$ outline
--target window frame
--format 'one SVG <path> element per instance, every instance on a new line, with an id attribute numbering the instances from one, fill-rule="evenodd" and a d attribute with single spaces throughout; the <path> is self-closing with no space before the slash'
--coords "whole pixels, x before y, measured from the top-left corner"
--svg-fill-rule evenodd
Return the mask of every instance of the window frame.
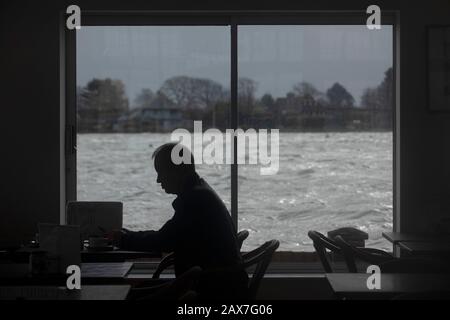
<path id="1" fill-rule="evenodd" d="M 329 11 L 325 10 L 305 11 L 129 11 L 87 10 L 82 12 L 81 19 L 81 27 L 86 26 L 229 26 L 231 34 L 231 60 L 230 81 L 231 101 L 230 119 L 231 129 L 237 129 L 239 124 L 238 119 L 238 26 L 244 25 L 366 25 L 367 13 L 361 10 L 349 11 Z M 77 175 L 76 171 L 77 161 L 76 85 L 76 30 L 68 30 L 65 26 L 65 12 L 61 12 L 60 27 L 60 61 L 61 77 L 60 90 L 61 94 L 60 105 L 61 117 L 60 138 L 61 184 L 60 189 L 61 209 L 60 220 L 61 224 L 66 224 L 65 207 L 68 201 L 75 201 L 77 197 Z M 381 24 L 393 26 L 393 76 L 394 80 L 392 120 L 393 132 L 393 231 L 400 232 L 400 169 L 398 165 L 400 161 L 400 97 L 399 56 L 400 44 L 399 11 L 387 10 L 382 12 Z M 234 150 L 233 154 L 234 160 L 231 166 L 231 216 L 238 231 L 238 180 L 237 145 L 235 136 Z"/>

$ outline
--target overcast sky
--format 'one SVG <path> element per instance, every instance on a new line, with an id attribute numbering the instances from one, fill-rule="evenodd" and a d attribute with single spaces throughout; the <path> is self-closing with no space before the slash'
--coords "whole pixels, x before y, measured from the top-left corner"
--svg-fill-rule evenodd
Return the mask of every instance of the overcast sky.
<path id="1" fill-rule="evenodd" d="M 383 79 L 385 71 L 392 66 L 392 26 L 383 26 L 381 30 L 369 30 L 364 26 L 240 26 L 238 36 L 239 63 L 238 67 L 239 77 L 250 77 L 258 82 L 257 96 L 269 93 L 276 97 L 286 96 L 296 82 L 305 81 L 312 83 L 321 91 L 325 91 L 335 82 L 339 82 L 346 87 L 358 103 L 365 88 L 377 86 Z M 142 88 L 149 88 L 156 92 L 164 81 L 170 77 L 182 75 L 213 79 L 228 88 L 230 81 L 230 29 L 225 26 L 203 26 L 89 27 L 83 26 L 77 32 L 77 84 L 83 86 L 93 78 L 104 78 L 108 77 L 123 80 L 131 105 Z"/>

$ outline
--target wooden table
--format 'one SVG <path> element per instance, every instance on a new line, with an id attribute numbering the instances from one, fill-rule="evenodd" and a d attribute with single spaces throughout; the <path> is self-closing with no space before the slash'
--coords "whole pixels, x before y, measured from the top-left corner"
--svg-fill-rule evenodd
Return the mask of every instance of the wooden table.
<path id="1" fill-rule="evenodd" d="M 338 298 L 353 299 L 390 299 L 400 294 L 443 291 L 450 292 L 450 274 L 381 274 L 381 289 L 367 289 L 367 280 L 370 275 L 363 273 L 332 273 L 325 275 L 334 293 Z"/>
<path id="2" fill-rule="evenodd" d="M 134 264 L 131 262 L 121 262 L 115 263 L 108 262 L 104 263 L 81 263 L 81 280 L 82 284 L 126 284 L 127 282 L 126 277 Z M 61 285 L 65 285 L 68 275 L 63 274 L 35 276 L 31 277 L 29 273 L 29 268 L 28 264 L 0 264 L 0 280 L 2 284 L 23 285 L 53 285 L 57 286 Z"/>
<path id="3" fill-rule="evenodd" d="M 423 242 L 413 241 L 403 242 L 403 241 L 398 243 L 399 247 L 405 250 L 409 254 L 413 256 L 450 256 L 450 242 Z"/>
<path id="4" fill-rule="evenodd" d="M 107 262 L 108 263 L 101 262 L 103 263 L 81 263 L 81 275 L 82 279 L 87 278 L 96 278 L 119 279 L 123 279 L 129 272 L 133 266 L 133 262 L 111 262 L 113 263 Z"/>
<path id="5" fill-rule="evenodd" d="M 83 249 L 80 253 L 81 253 L 81 262 L 123 262 L 127 260 L 144 259 L 150 259 L 161 258 L 161 254 L 154 252 L 129 251 L 123 250 L 110 250 L 106 251 L 92 250 Z M 0 251 L 0 260 L 12 260 L 19 263 L 26 263 L 29 261 L 29 257 L 30 253 L 33 249 L 22 248 L 13 252 L 9 252 L 4 250 Z"/>
<path id="6" fill-rule="evenodd" d="M 154 252 L 129 251 L 121 250 L 99 251 L 88 250 L 84 249 L 86 250 L 81 251 L 81 258 L 82 262 L 122 262 L 128 260 L 141 259 L 145 258 L 143 259 L 161 258 L 161 254 Z"/>
<path id="7" fill-rule="evenodd" d="M 390 232 L 383 232 L 382 234 L 384 238 L 391 242 L 395 245 L 399 243 L 400 242 L 411 242 L 409 241 L 418 242 L 435 242 L 439 240 L 450 240 L 450 238 L 448 237 L 439 237 L 434 234 L 424 234 L 412 233 Z"/>
<path id="8" fill-rule="evenodd" d="M 0 286 L 0 300 L 15 300 L 19 299 L 34 300 L 125 300 L 131 287 L 130 285 L 82 285 L 80 290 L 68 290 L 64 287 L 44 286 Z"/>

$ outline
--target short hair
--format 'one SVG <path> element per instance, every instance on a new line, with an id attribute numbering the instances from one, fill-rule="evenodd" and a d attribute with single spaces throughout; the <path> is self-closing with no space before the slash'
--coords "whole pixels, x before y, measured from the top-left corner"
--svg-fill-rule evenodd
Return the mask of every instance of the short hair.
<path id="1" fill-rule="evenodd" d="M 176 142 L 170 142 L 164 144 L 160 146 L 153 152 L 152 157 L 156 164 L 156 161 L 161 161 L 161 163 L 169 168 L 172 168 L 176 170 L 188 171 L 195 172 L 195 165 L 194 158 L 190 150 L 185 146 Z M 185 153 L 191 159 L 190 163 L 185 163 L 183 162 L 179 164 L 175 164 L 172 160 L 171 154 L 173 149 L 179 145 L 181 146 L 180 151 L 180 156 L 184 157 Z"/>

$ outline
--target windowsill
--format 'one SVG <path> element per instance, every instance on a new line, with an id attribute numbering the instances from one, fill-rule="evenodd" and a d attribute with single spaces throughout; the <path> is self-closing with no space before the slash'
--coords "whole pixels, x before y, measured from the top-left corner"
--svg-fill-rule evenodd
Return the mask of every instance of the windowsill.
<path id="1" fill-rule="evenodd" d="M 275 252 L 271 262 L 268 267 L 266 273 L 266 278 L 312 277 L 323 276 L 325 272 L 322 265 L 315 252 Z M 160 261 L 158 260 L 144 262 L 136 261 L 130 273 L 130 276 L 135 277 L 146 277 L 151 276 L 156 269 Z M 335 260 L 331 259 L 332 268 L 334 272 L 348 272 L 347 266 L 343 260 Z M 170 278 L 173 277 L 173 268 L 169 268 L 161 275 L 161 279 L 166 277 Z M 363 270 L 367 264 L 357 263 L 358 269 Z M 248 270 L 251 274 L 252 269 Z"/>
<path id="2" fill-rule="evenodd" d="M 272 262 L 268 267 L 266 273 L 266 277 L 300 277 L 324 275 L 324 271 L 320 262 Z M 129 274 L 129 276 L 136 277 L 146 277 L 151 276 L 156 269 L 158 264 L 157 263 L 141 262 L 136 262 Z M 333 269 L 337 272 L 348 272 L 345 263 L 341 262 L 337 262 L 333 264 Z M 168 277 L 173 277 L 173 268 L 168 268 L 161 276 L 161 278 Z M 253 272 L 250 268 L 249 273 Z"/>
<path id="3" fill-rule="evenodd" d="M 272 261 L 273 262 L 287 262 L 291 263 L 292 262 L 296 263 L 311 262 L 315 262 L 319 261 L 317 254 L 313 251 L 311 252 L 301 251 L 277 251 L 273 254 Z"/>

